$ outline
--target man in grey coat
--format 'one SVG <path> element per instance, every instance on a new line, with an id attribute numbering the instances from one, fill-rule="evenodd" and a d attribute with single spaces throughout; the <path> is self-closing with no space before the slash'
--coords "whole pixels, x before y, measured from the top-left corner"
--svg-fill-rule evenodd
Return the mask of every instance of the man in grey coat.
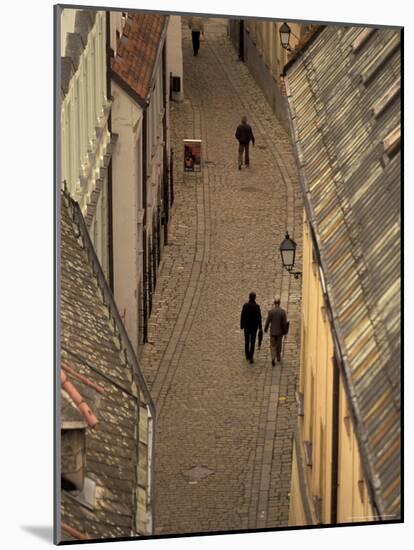
<path id="1" fill-rule="evenodd" d="M 274 299 L 274 306 L 268 313 L 267 319 L 265 324 L 264 331 L 267 332 L 270 324 L 270 342 L 271 350 L 272 366 L 275 366 L 275 358 L 279 363 L 281 360 L 281 352 L 283 335 L 287 334 L 288 327 L 286 311 L 280 307 L 280 297 L 276 296 Z"/>

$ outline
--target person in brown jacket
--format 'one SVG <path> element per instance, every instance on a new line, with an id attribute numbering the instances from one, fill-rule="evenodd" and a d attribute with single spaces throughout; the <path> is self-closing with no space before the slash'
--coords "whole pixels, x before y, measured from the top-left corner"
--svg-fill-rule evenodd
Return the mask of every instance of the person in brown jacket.
<path id="1" fill-rule="evenodd" d="M 286 311 L 280 307 L 280 297 L 276 296 L 274 299 L 274 307 L 269 311 L 263 332 L 267 332 L 270 324 L 270 341 L 272 366 L 275 366 L 275 358 L 279 363 L 281 360 L 282 340 L 284 335 L 287 334 L 288 327 Z"/>

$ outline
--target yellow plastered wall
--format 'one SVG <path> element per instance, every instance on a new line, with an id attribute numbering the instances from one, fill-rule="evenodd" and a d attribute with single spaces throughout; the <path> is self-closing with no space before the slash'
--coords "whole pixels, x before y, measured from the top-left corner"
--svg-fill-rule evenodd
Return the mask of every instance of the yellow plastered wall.
<path id="1" fill-rule="evenodd" d="M 295 443 L 294 443 L 292 466 L 292 473 L 291 490 L 289 514 L 289 525 L 294 526 L 302 526 L 307 525 L 307 520 L 304 508 L 303 499 L 300 497 L 301 491 L 299 479 L 299 474 L 298 455 Z"/>
<path id="2" fill-rule="evenodd" d="M 312 517 L 312 523 L 331 524 L 333 416 L 333 397 L 334 349 L 330 322 L 327 313 L 322 288 L 318 263 L 313 253 L 313 246 L 309 228 L 305 215 L 304 220 L 303 250 L 302 305 L 301 352 L 300 371 L 298 392 L 303 395 L 303 416 L 298 417 L 298 428 L 300 445 L 294 445 L 289 525 L 303 525 L 308 523 L 305 516 L 305 498 Z M 370 506 L 365 483 L 362 478 L 358 446 L 352 430 L 352 422 L 349 418 L 350 434 L 342 418 L 347 415 L 345 393 L 341 384 L 340 388 L 338 472 L 339 482 L 337 522 L 364 521 L 370 514 Z M 306 441 L 311 444 L 311 465 L 307 464 L 305 451 Z M 300 482 L 299 468 L 304 472 Z"/>
<path id="3" fill-rule="evenodd" d="M 343 383 L 340 381 L 339 404 L 339 463 L 340 465 L 338 473 L 338 512 L 337 519 L 338 523 L 344 523 L 370 521 L 374 520 L 361 465 L 360 456 L 356 437 L 354 431 Z"/>
<path id="4" fill-rule="evenodd" d="M 274 77 L 277 82 L 283 69 L 289 58 L 289 52 L 282 47 L 280 41 L 279 30 L 282 24 L 281 22 L 253 20 L 246 20 L 245 27 L 249 33 L 252 41 L 256 46 L 257 50 L 262 57 L 266 65 Z M 293 49 L 297 44 L 301 33 L 301 29 L 303 25 L 295 23 L 289 23 L 292 31 L 290 45 Z"/>

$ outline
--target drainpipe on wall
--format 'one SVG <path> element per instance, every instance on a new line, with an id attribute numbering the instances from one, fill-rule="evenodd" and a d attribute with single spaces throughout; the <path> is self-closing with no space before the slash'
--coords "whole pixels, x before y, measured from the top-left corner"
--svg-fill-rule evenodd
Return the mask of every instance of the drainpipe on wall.
<path id="1" fill-rule="evenodd" d="M 245 61 L 244 52 L 244 20 L 240 20 L 239 23 L 239 57 L 240 61 L 244 62 Z"/>
<path id="2" fill-rule="evenodd" d="M 148 282 L 147 267 L 147 232 L 146 228 L 147 218 L 147 109 L 145 108 L 143 113 L 142 134 L 142 170 L 143 176 L 142 180 L 143 184 L 142 189 L 142 203 L 144 211 L 143 220 L 143 283 L 142 287 L 143 297 L 143 344 L 148 342 Z"/>
<path id="3" fill-rule="evenodd" d="M 107 169 L 107 189 L 108 195 L 107 199 L 108 217 L 108 228 L 107 232 L 108 236 L 108 273 L 109 285 L 112 292 L 114 292 L 114 275 L 113 242 L 113 189 L 112 156 Z M 106 93 L 108 102 L 112 99 L 111 80 L 111 58 L 110 35 L 110 12 L 106 11 L 106 70 L 107 86 Z M 111 110 L 108 117 L 108 130 L 112 136 L 112 110 Z"/>
<path id="4" fill-rule="evenodd" d="M 170 179 L 169 177 L 170 195 L 170 208 L 173 204 L 174 200 L 174 187 L 173 174 L 174 158 L 174 154 L 173 149 L 171 149 L 170 154 L 170 162 L 169 166 L 170 168 L 169 173 Z"/>
<path id="5" fill-rule="evenodd" d="M 331 514 L 330 523 L 333 525 L 337 524 L 338 485 L 338 468 L 339 446 L 339 366 L 335 354 L 332 359 L 333 377 L 333 384 L 332 397 L 333 401 L 332 406 L 332 459 L 331 482 Z"/>
<path id="6" fill-rule="evenodd" d="M 168 162 L 167 139 L 167 110 L 168 106 L 167 99 L 167 91 L 166 87 L 167 83 L 166 72 L 166 47 L 164 43 L 162 58 L 163 69 L 162 72 L 163 98 L 163 107 L 164 111 L 163 124 L 163 144 L 164 142 L 163 158 L 163 210 L 161 214 L 164 228 L 164 245 L 168 245 L 168 233 L 169 211 L 168 175 Z"/>

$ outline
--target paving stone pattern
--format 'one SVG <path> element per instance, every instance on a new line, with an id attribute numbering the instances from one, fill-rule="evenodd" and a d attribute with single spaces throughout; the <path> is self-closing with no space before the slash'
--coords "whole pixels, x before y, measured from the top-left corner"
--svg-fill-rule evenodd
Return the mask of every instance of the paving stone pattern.
<path id="1" fill-rule="evenodd" d="M 156 405 L 157 417 L 155 473 L 155 534 L 242 530 L 286 526 L 288 519 L 293 434 L 297 410 L 295 396 L 299 350 L 300 282 L 282 270 L 278 248 L 287 227 L 301 250 L 302 204 L 297 173 L 288 136 L 277 120 L 245 65 L 237 60 L 237 55 L 228 38 L 226 19 L 211 19 L 207 22 L 198 57 L 192 55 L 191 36 L 183 21 L 184 82 L 185 102 L 172 104 L 171 117 L 172 146 L 175 152 L 174 174 L 175 196 L 169 233 L 169 245 L 164 248 L 149 330 L 150 343 L 145 346 L 140 359 Z M 279 292 L 291 322 L 291 331 L 285 343 L 283 362 L 272 368 L 270 360 L 269 337 L 265 335 L 262 349 L 256 352 L 254 366 L 244 360 L 244 339 L 239 327 L 241 308 L 251 290 L 255 290 L 264 318 L 275 294 Z M 238 170 L 235 130 L 243 114 L 247 115 L 256 136 L 256 147 L 251 147 L 251 167 Z M 183 174 L 183 138 L 201 138 L 203 142 L 203 174 Z"/>

